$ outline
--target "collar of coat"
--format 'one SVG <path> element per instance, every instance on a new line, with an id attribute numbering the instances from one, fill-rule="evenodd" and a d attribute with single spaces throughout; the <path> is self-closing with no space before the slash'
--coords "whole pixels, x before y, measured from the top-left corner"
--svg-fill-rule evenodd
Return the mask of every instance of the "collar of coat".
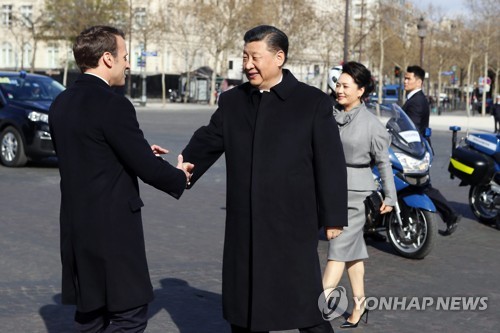
<path id="1" fill-rule="evenodd" d="M 75 82 L 76 83 L 80 83 L 98 85 L 105 88 L 110 89 L 112 89 L 107 83 L 100 78 L 94 75 L 90 75 L 81 73 L 77 78 Z"/>
<path id="2" fill-rule="evenodd" d="M 350 123 L 356 116 L 360 111 L 361 110 L 366 108 L 366 107 L 363 101 L 361 104 L 355 107 L 351 110 L 347 112 L 344 111 L 340 109 L 336 109 L 334 108 L 333 114 L 336 121 L 339 126 L 344 126 Z"/>
<path id="3" fill-rule="evenodd" d="M 285 100 L 292 95 L 295 89 L 299 82 L 294 76 L 288 69 L 282 69 L 282 74 L 283 76 L 281 82 L 271 88 L 270 91 L 275 93 L 280 99 Z M 250 85 L 249 91 L 251 95 L 256 92 L 260 93 L 259 89 Z"/>

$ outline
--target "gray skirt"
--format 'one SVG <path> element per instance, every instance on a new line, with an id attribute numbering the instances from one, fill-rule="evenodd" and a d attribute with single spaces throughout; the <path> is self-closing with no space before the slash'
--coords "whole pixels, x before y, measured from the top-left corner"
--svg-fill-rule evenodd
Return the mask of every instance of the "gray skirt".
<path id="1" fill-rule="evenodd" d="M 329 241 L 328 260 L 332 260 L 346 262 L 368 258 L 367 250 L 363 235 L 363 229 L 366 221 L 365 202 L 366 197 L 372 193 L 372 191 L 348 191 L 348 226 L 344 228 L 342 233 L 337 237 Z"/>

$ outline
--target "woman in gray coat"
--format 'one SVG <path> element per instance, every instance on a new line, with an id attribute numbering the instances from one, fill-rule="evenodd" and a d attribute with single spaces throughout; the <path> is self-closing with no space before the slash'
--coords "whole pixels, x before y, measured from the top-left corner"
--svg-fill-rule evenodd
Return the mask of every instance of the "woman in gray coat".
<path id="1" fill-rule="evenodd" d="M 370 71 L 360 63 L 350 62 L 343 65 L 342 73 L 336 85 L 337 105 L 338 110 L 334 108 L 334 115 L 338 125 L 343 146 L 347 169 L 348 197 L 348 227 L 344 227 L 343 232 L 338 236 L 329 241 L 328 261 L 323 278 L 323 283 L 325 290 L 337 287 L 346 266 L 353 293 L 355 305 L 351 315 L 341 327 L 346 328 L 357 327 L 359 321 L 367 311 L 364 301 L 364 259 L 369 258 L 363 236 L 363 229 L 366 218 L 365 200 L 376 188 L 370 165 L 376 165 L 382 177 L 385 198 L 380 211 L 381 215 L 392 211 L 396 201 L 396 191 L 389 159 L 388 149 L 390 144 L 390 137 L 382 123 L 371 113 L 367 110 L 363 100 L 372 91 L 374 86 Z"/>

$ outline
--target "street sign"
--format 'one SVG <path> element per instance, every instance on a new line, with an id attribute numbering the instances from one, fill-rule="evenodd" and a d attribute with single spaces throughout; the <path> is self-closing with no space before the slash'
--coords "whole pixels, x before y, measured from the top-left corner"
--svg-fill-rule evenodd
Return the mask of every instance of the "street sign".
<path id="1" fill-rule="evenodd" d="M 142 56 L 137 58 L 137 67 L 140 67 L 141 68 L 146 66 L 146 58 L 143 58 Z"/>
<path id="2" fill-rule="evenodd" d="M 143 56 L 157 56 L 158 52 L 157 54 L 157 51 L 142 51 L 141 54 Z"/>
<path id="3" fill-rule="evenodd" d="M 484 77 L 479 77 L 479 78 L 478 82 L 479 86 L 484 86 Z M 486 85 L 491 85 L 491 78 L 487 77 L 486 78 Z"/>

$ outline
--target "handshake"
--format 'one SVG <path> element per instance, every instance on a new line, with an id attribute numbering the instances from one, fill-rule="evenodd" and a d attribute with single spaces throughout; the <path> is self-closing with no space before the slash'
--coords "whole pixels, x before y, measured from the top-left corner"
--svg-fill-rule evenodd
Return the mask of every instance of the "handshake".
<path id="1" fill-rule="evenodd" d="M 187 185 L 190 185 L 190 180 L 192 175 L 192 171 L 194 167 L 194 164 L 187 162 L 183 162 L 183 157 L 180 153 L 180 155 L 178 155 L 178 163 L 176 167 L 176 168 L 181 170 L 185 173 L 186 177 L 186 181 Z M 161 154 L 166 154 L 170 151 L 157 145 L 152 145 L 151 148 L 153 152 L 156 156 L 160 157 Z"/>

